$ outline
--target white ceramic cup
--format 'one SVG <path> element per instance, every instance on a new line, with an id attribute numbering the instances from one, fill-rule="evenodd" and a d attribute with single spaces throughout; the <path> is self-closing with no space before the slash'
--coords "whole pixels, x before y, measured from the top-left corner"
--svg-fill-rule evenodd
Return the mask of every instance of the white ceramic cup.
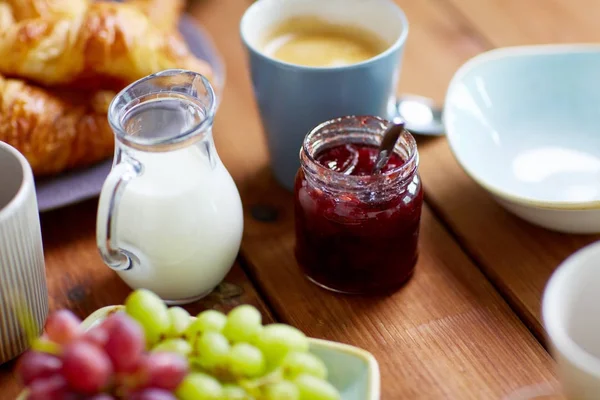
<path id="1" fill-rule="evenodd" d="M 552 353 L 558 364 L 558 370 L 565 395 L 570 399 L 585 400 L 600 400 L 600 241 L 581 249 L 566 259 L 554 273 L 545 289 L 542 305 L 542 314 Z"/>
<path id="2" fill-rule="evenodd" d="M 0 363 L 7 361 L 21 354 L 28 346 L 28 336 L 40 334 L 48 311 L 48 299 L 39 216 L 33 174 L 30 166 L 24 156 L 6 143 L 0 142 Z"/>

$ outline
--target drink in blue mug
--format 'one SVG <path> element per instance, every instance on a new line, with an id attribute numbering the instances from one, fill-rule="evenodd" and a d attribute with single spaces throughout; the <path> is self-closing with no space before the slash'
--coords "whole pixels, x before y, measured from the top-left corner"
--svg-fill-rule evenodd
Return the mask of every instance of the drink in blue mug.
<path id="1" fill-rule="evenodd" d="M 291 190 L 299 164 L 298 155 L 305 135 L 321 122 L 346 115 L 373 115 L 394 120 L 395 91 L 399 75 L 402 54 L 408 31 L 408 24 L 404 12 L 391 0 L 257 0 L 244 14 L 240 26 L 242 40 L 248 50 L 253 88 L 266 134 L 273 173 L 280 184 Z"/>

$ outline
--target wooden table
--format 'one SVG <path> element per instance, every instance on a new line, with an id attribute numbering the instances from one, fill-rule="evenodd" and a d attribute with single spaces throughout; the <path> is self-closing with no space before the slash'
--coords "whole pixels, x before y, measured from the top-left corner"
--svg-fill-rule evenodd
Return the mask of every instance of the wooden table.
<path id="1" fill-rule="evenodd" d="M 227 64 L 227 84 L 215 128 L 215 138 L 219 154 L 238 184 L 245 207 L 245 231 L 239 260 L 218 290 L 207 298 L 187 308 L 194 312 L 210 307 L 226 310 L 242 302 L 259 306 L 267 321 L 278 320 L 297 326 L 312 336 L 350 343 L 371 351 L 380 362 L 383 399 L 500 399 L 525 386 L 547 383 L 556 385 L 553 361 L 543 346 L 543 330 L 540 318 L 540 299 L 545 283 L 556 266 L 570 253 L 598 238 L 556 234 L 530 225 L 505 212 L 457 166 L 445 139 L 420 140 L 421 172 L 425 187 L 427 205 L 423 213 L 419 263 L 413 280 L 399 292 L 385 297 L 338 296 L 322 290 L 303 279 L 292 254 L 293 236 L 292 195 L 275 185 L 268 168 L 267 151 L 249 80 L 247 63 L 238 35 L 238 22 L 249 0 L 205 0 L 196 3 L 190 10 L 212 35 Z M 399 91 L 429 95 L 441 103 L 450 77 L 462 63 L 476 54 L 495 47 L 538 43 L 600 41 L 598 0 L 397 0 L 411 21 Z M 83 317 L 102 306 L 122 302 L 130 290 L 102 262 L 94 245 L 96 200 L 41 215 L 52 310 L 68 306 Z M 19 389 L 10 364 L 0 367 L 0 399 L 12 399 Z M 277 215 L 273 222 L 263 222 L 252 217 L 254 207 L 265 207 Z"/>

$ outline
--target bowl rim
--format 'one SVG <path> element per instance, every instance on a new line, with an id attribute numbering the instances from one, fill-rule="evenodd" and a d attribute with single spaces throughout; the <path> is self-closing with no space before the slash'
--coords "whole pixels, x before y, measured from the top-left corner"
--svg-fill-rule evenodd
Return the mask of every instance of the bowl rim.
<path id="1" fill-rule="evenodd" d="M 478 184 L 493 195 L 510 202 L 541 209 L 569 211 L 600 210 L 600 200 L 580 201 L 554 201 L 542 200 L 509 192 L 478 177 L 474 170 L 470 167 L 460 158 L 456 144 L 452 139 L 458 136 L 447 122 L 447 112 L 450 102 L 450 95 L 459 82 L 463 81 L 466 75 L 476 68 L 491 61 L 507 58 L 522 56 L 555 54 L 586 53 L 600 52 L 600 44 L 586 43 L 575 43 L 571 44 L 545 44 L 503 47 L 486 51 L 479 54 L 466 61 L 456 72 L 449 83 L 444 102 L 444 111 L 442 115 L 443 124 L 446 130 L 446 136 L 452 154 L 465 173 Z"/>
<path id="2" fill-rule="evenodd" d="M 363 349 L 347 344 L 321 339 L 308 337 L 310 346 L 314 346 L 326 348 L 336 351 L 349 354 L 361 359 L 367 363 L 367 391 L 368 397 L 363 400 L 380 400 L 380 395 L 381 387 L 379 366 L 375 357 L 369 352 Z M 125 305 L 109 305 L 96 310 L 83 320 L 81 324 L 84 330 L 88 330 L 103 320 L 112 313 L 121 311 L 125 309 Z"/>

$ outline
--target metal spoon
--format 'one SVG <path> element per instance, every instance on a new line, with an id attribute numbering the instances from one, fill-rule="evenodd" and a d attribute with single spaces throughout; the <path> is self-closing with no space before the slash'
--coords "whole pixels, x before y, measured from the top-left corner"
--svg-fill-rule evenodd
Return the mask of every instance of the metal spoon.
<path id="1" fill-rule="evenodd" d="M 405 95 L 398 98 L 393 106 L 392 119 L 394 123 L 404 122 L 407 130 L 415 134 L 434 136 L 439 136 L 444 135 L 444 128 L 442 120 L 442 109 L 435 104 L 433 100 L 425 97 L 413 95 Z"/>
<path id="2" fill-rule="evenodd" d="M 393 152 L 397 141 L 399 137 L 405 129 L 405 126 L 402 122 L 397 124 L 393 123 L 387 128 L 383 135 L 382 141 L 380 145 L 376 161 L 373 169 L 371 174 L 376 174 L 380 172 L 382 168 L 384 168 Z"/>

